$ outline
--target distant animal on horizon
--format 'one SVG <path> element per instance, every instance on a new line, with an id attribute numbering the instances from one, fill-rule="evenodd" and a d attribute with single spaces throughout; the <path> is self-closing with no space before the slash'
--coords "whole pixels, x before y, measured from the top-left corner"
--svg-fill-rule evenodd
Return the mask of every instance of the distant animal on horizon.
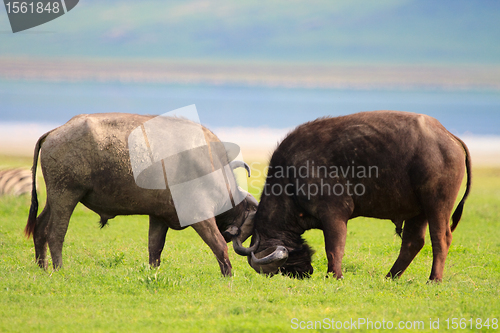
<path id="1" fill-rule="evenodd" d="M 12 169 L 4 169 L 0 170 L 0 195 L 6 195 L 21 196 L 19 195 L 30 193 L 32 184 L 31 171 L 26 169 L 20 168 L 16 168 Z"/>
<path id="2" fill-rule="evenodd" d="M 302 278 L 312 274 L 311 257 L 313 252 L 301 236 L 308 229 L 319 229 L 323 230 L 328 267 L 327 272 L 338 278 L 343 278 L 341 265 L 345 247 L 348 220 L 360 216 L 392 220 L 398 233 L 402 233 L 402 242 L 399 255 L 386 277 L 400 277 L 424 245 L 426 229 L 428 225 L 433 251 L 433 262 L 429 280 L 442 281 L 445 262 L 452 239 L 452 234 L 461 219 L 465 201 L 471 189 L 471 161 L 469 151 L 464 142 L 447 130 L 438 120 L 426 115 L 394 111 L 373 111 L 332 118 L 323 118 L 300 125 L 283 140 L 272 155 L 265 185 L 254 221 L 254 231 L 251 244 L 254 251 L 246 250 L 237 240 L 233 242 L 237 253 L 247 256 L 249 264 L 259 273 L 272 274 L 280 273 Z M 465 173 L 467 177 L 465 192 L 453 214 L 452 213 Z M 372 174 L 367 173 L 372 166 Z"/>

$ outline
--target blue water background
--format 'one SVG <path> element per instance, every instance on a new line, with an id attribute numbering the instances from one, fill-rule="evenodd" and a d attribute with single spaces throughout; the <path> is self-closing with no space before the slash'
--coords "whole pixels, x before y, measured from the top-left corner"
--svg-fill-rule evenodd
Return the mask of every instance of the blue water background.
<path id="1" fill-rule="evenodd" d="M 399 90 L 352 90 L 256 87 L 200 85 L 148 84 L 108 82 L 104 83 L 88 82 L 49 82 L 0 80 L 0 122 L 14 122 L 62 124 L 75 115 L 83 113 L 114 112 L 123 112 L 145 114 L 161 114 L 191 104 L 196 104 L 201 122 L 211 128 L 224 127 L 255 127 L 290 128 L 322 116 L 337 116 L 361 111 L 382 110 L 400 110 L 428 114 L 440 120 L 442 124 L 455 134 L 500 135 L 500 92 L 496 91 Z"/>

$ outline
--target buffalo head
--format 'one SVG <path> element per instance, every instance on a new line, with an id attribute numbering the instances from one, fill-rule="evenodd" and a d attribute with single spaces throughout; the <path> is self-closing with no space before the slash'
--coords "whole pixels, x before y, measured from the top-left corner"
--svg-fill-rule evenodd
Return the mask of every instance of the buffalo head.
<path id="1" fill-rule="evenodd" d="M 311 264 L 311 259 L 314 252 L 301 238 L 293 242 L 289 242 L 285 243 L 276 239 L 271 238 L 264 234 L 260 235 L 258 231 L 254 230 L 251 244 L 249 248 L 244 248 L 238 238 L 233 238 L 233 247 L 236 253 L 243 256 L 247 256 L 250 266 L 259 273 L 271 276 L 280 273 L 291 277 L 302 278 L 309 277 L 313 272 L 313 268 Z"/>
<path id="2" fill-rule="evenodd" d="M 223 219 L 234 219 L 222 234 L 226 242 L 230 242 L 233 238 L 237 238 L 240 242 L 244 242 L 252 234 L 254 227 L 254 217 L 258 207 L 258 202 L 251 194 L 239 187 L 237 190 L 245 197 L 234 209 L 226 214 L 222 213 Z M 241 168 L 245 168 L 249 178 L 251 175 L 251 168 L 243 161 L 236 160 L 229 163 L 231 169 Z"/>

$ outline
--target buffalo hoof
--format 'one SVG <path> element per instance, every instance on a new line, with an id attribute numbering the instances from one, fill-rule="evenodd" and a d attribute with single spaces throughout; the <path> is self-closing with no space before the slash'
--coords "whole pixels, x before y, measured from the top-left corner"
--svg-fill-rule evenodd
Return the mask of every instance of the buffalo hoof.
<path id="1" fill-rule="evenodd" d="M 46 259 L 43 260 L 39 259 L 37 261 L 37 265 L 41 268 L 45 270 L 47 270 L 48 266 L 48 260 Z"/>
<path id="2" fill-rule="evenodd" d="M 334 273 L 331 272 L 327 272 L 327 276 L 326 274 L 325 278 L 331 278 L 329 277 L 336 278 L 338 280 L 343 280 L 344 278 L 344 276 L 342 275 L 338 276 Z"/>

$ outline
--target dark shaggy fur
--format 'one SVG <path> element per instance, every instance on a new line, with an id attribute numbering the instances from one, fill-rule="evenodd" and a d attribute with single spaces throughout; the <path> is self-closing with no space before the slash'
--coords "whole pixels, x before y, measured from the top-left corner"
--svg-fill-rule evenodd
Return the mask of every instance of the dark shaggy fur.
<path id="1" fill-rule="evenodd" d="M 106 219 L 102 217 L 101 218 L 99 222 L 100 226 L 101 229 L 108 225 L 108 219 Z"/>
<path id="2" fill-rule="evenodd" d="M 293 250 L 289 252 L 289 256 L 287 261 L 285 265 L 280 268 L 280 273 L 284 275 L 299 279 L 308 278 L 313 274 L 313 268 L 311 262 L 312 256 L 315 252 L 308 244 L 304 243 L 300 247 Z"/>

